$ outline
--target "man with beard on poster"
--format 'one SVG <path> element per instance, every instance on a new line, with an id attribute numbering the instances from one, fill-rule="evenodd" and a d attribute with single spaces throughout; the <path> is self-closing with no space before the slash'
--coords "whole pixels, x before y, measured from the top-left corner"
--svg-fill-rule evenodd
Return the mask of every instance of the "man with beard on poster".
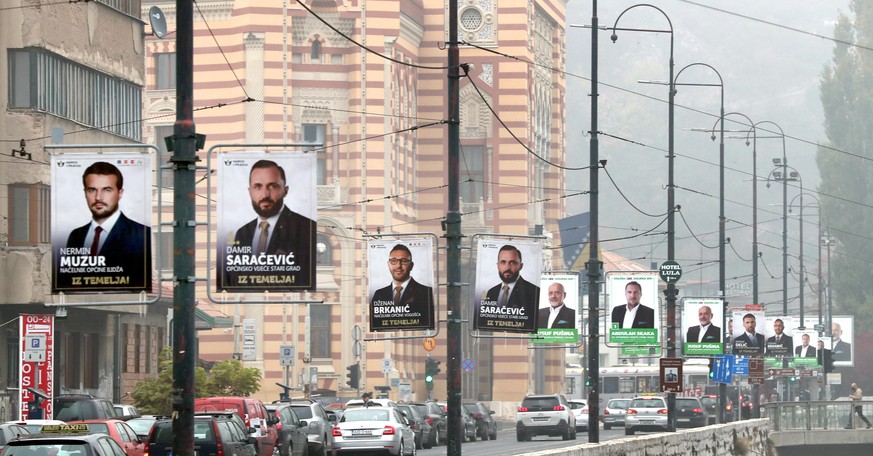
<path id="1" fill-rule="evenodd" d="M 224 286 L 233 288 L 264 289 L 269 287 L 252 283 L 251 277 L 280 274 L 293 277 L 293 282 L 285 285 L 301 288 L 312 288 L 311 261 L 314 257 L 314 239 L 317 227 L 315 221 L 290 210 L 284 203 L 284 198 L 289 194 L 285 170 L 274 161 L 261 159 L 254 163 L 250 170 L 248 191 L 253 209 L 257 215 L 255 219 L 245 224 L 236 231 L 234 242 L 237 251 L 254 256 L 259 255 L 293 257 L 293 265 L 300 268 L 295 271 L 281 270 L 269 273 L 253 272 L 245 284 L 240 279 L 240 274 L 235 272 L 225 272 Z M 288 269 L 288 265 L 281 265 Z"/>
<path id="2" fill-rule="evenodd" d="M 535 311 L 539 298 L 540 290 L 539 286 L 532 284 L 519 275 L 523 266 L 522 253 L 516 246 L 506 244 L 502 246 L 498 252 L 497 267 L 501 282 L 488 290 L 483 300 L 494 303 L 494 307 L 504 309 L 514 309 L 509 311 L 500 311 L 500 315 L 510 315 L 517 317 L 510 327 L 517 331 L 521 330 L 529 332 L 535 332 L 536 316 Z"/>
<path id="3" fill-rule="evenodd" d="M 82 178 L 84 193 L 92 218 L 89 223 L 73 230 L 69 235 L 66 245 L 67 249 L 75 249 L 88 248 L 90 256 L 102 258 L 102 266 L 109 268 L 120 267 L 124 270 L 118 275 L 127 281 L 127 285 L 106 287 L 100 289 L 134 289 L 151 291 L 151 231 L 149 227 L 128 218 L 119 208 L 119 203 L 124 194 L 124 179 L 120 170 L 114 165 L 108 162 L 99 161 L 93 163 L 85 169 Z M 57 280 L 60 288 L 60 282 L 69 282 L 70 278 L 66 275 L 59 275 Z M 95 287 L 87 290 L 94 291 Z"/>
<path id="4" fill-rule="evenodd" d="M 392 282 L 388 285 L 375 291 L 371 303 L 372 330 L 413 329 L 433 329 L 433 288 L 422 284 L 410 276 L 414 265 L 411 252 L 407 246 L 402 244 L 397 244 L 390 250 L 388 259 L 389 271 L 392 277 Z M 374 310 L 378 308 L 384 308 L 386 303 L 392 308 L 403 307 L 403 317 L 393 318 L 382 318 Z M 404 323 L 396 325 L 385 325 L 392 321 Z"/>

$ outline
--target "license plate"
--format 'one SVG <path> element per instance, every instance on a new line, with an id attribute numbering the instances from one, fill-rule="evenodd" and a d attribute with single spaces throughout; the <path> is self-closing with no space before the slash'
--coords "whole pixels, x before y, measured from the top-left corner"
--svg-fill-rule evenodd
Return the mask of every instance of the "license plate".
<path id="1" fill-rule="evenodd" d="M 676 420 L 679 422 L 690 422 L 690 419 L 688 418 L 680 418 Z"/>
<path id="2" fill-rule="evenodd" d="M 534 421 L 542 422 L 543 421 L 549 421 L 550 418 L 546 417 L 534 417 L 533 420 Z"/>
<path id="3" fill-rule="evenodd" d="M 359 429 L 355 430 L 352 430 L 352 435 L 372 435 L 372 430 L 366 429 Z"/>
<path id="4" fill-rule="evenodd" d="M 654 420 L 640 420 L 640 423 L 645 424 L 653 424 L 654 422 Z"/>

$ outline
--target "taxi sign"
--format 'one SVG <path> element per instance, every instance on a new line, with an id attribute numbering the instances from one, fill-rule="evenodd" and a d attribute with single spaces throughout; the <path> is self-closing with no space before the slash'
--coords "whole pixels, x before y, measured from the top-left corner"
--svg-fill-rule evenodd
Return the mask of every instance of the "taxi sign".
<path id="1" fill-rule="evenodd" d="M 90 431 L 88 424 L 52 424 L 48 425 L 43 425 L 40 429 L 40 433 L 45 434 L 88 434 Z"/>

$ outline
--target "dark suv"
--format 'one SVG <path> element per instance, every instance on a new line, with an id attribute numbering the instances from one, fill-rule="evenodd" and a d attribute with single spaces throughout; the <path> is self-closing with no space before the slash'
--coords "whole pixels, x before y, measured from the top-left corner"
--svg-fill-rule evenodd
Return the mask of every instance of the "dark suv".
<path id="1" fill-rule="evenodd" d="M 99 398 L 86 394 L 64 394 L 55 396 L 53 403 L 53 409 L 54 419 L 67 422 L 71 421 L 75 421 L 99 419 L 112 419 L 117 418 L 114 405 L 111 401 Z"/>
<path id="2" fill-rule="evenodd" d="M 447 442 L 447 418 L 440 407 L 437 403 L 429 401 L 411 404 L 416 406 L 419 410 L 428 420 L 433 429 L 430 445 L 433 447 Z"/>
<path id="3" fill-rule="evenodd" d="M 474 418 L 476 423 L 477 436 L 483 440 L 496 440 L 497 436 L 497 427 L 496 420 L 493 418 L 494 412 L 489 409 L 488 406 L 481 402 L 476 402 L 472 403 L 464 403 L 463 406 Z"/>
<path id="4" fill-rule="evenodd" d="M 194 416 L 194 453 L 199 456 L 218 456 L 222 455 L 243 456 L 257 456 L 255 445 L 257 439 L 245 432 L 236 421 L 225 417 L 205 415 Z M 172 452 L 173 439 L 172 426 L 172 420 L 164 419 L 155 422 L 145 446 L 145 454 L 152 456 L 170 456 Z"/>

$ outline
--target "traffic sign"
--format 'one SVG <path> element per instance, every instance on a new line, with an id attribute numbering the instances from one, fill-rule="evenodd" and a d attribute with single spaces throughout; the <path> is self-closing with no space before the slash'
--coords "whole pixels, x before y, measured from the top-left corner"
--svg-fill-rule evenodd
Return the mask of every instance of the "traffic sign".
<path id="1" fill-rule="evenodd" d="M 732 381 L 734 359 L 734 355 L 715 355 L 713 366 L 713 381 L 717 383 L 731 383 Z"/>
<path id="2" fill-rule="evenodd" d="M 471 359 L 465 359 L 462 363 L 461 367 L 464 371 L 468 373 L 472 372 L 475 368 L 475 364 L 473 360 Z"/>
<path id="3" fill-rule="evenodd" d="M 681 277 L 682 273 L 682 267 L 676 261 L 670 260 L 662 262 L 659 268 L 659 273 L 660 277 L 664 282 L 669 283 L 674 283 L 678 281 Z"/>
<path id="4" fill-rule="evenodd" d="M 295 363 L 295 345 L 280 345 L 280 352 L 279 356 L 280 366 L 293 366 Z"/>
<path id="5" fill-rule="evenodd" d="M 423 345 L 425 349 L 425 350 L 429 352 L 433 350 L 436 346 L 436 339 L 432 337 L 424 338 Z"/>
<path id="6" fill-rule="evenodd" d="M 391 372 L 393 365 L 392 359 L 390 358 L 383 358 L 382 362 L 381 371 L 384 374 L 388 374 Z"/>
<path id="7" fill-rule="evenodd" d="M 749 375 L 749 357 L 740 355 L 735 357 L 735 361 L 733 367 L 733 375 Z"/>
<path id="8" fill-rule="evenodd" d="M 800 372 L 799 370 L 790 368 L 773 368 L 768 370 L 769 376 L 776 377 L 788 377 L 799 376 Z"/>

